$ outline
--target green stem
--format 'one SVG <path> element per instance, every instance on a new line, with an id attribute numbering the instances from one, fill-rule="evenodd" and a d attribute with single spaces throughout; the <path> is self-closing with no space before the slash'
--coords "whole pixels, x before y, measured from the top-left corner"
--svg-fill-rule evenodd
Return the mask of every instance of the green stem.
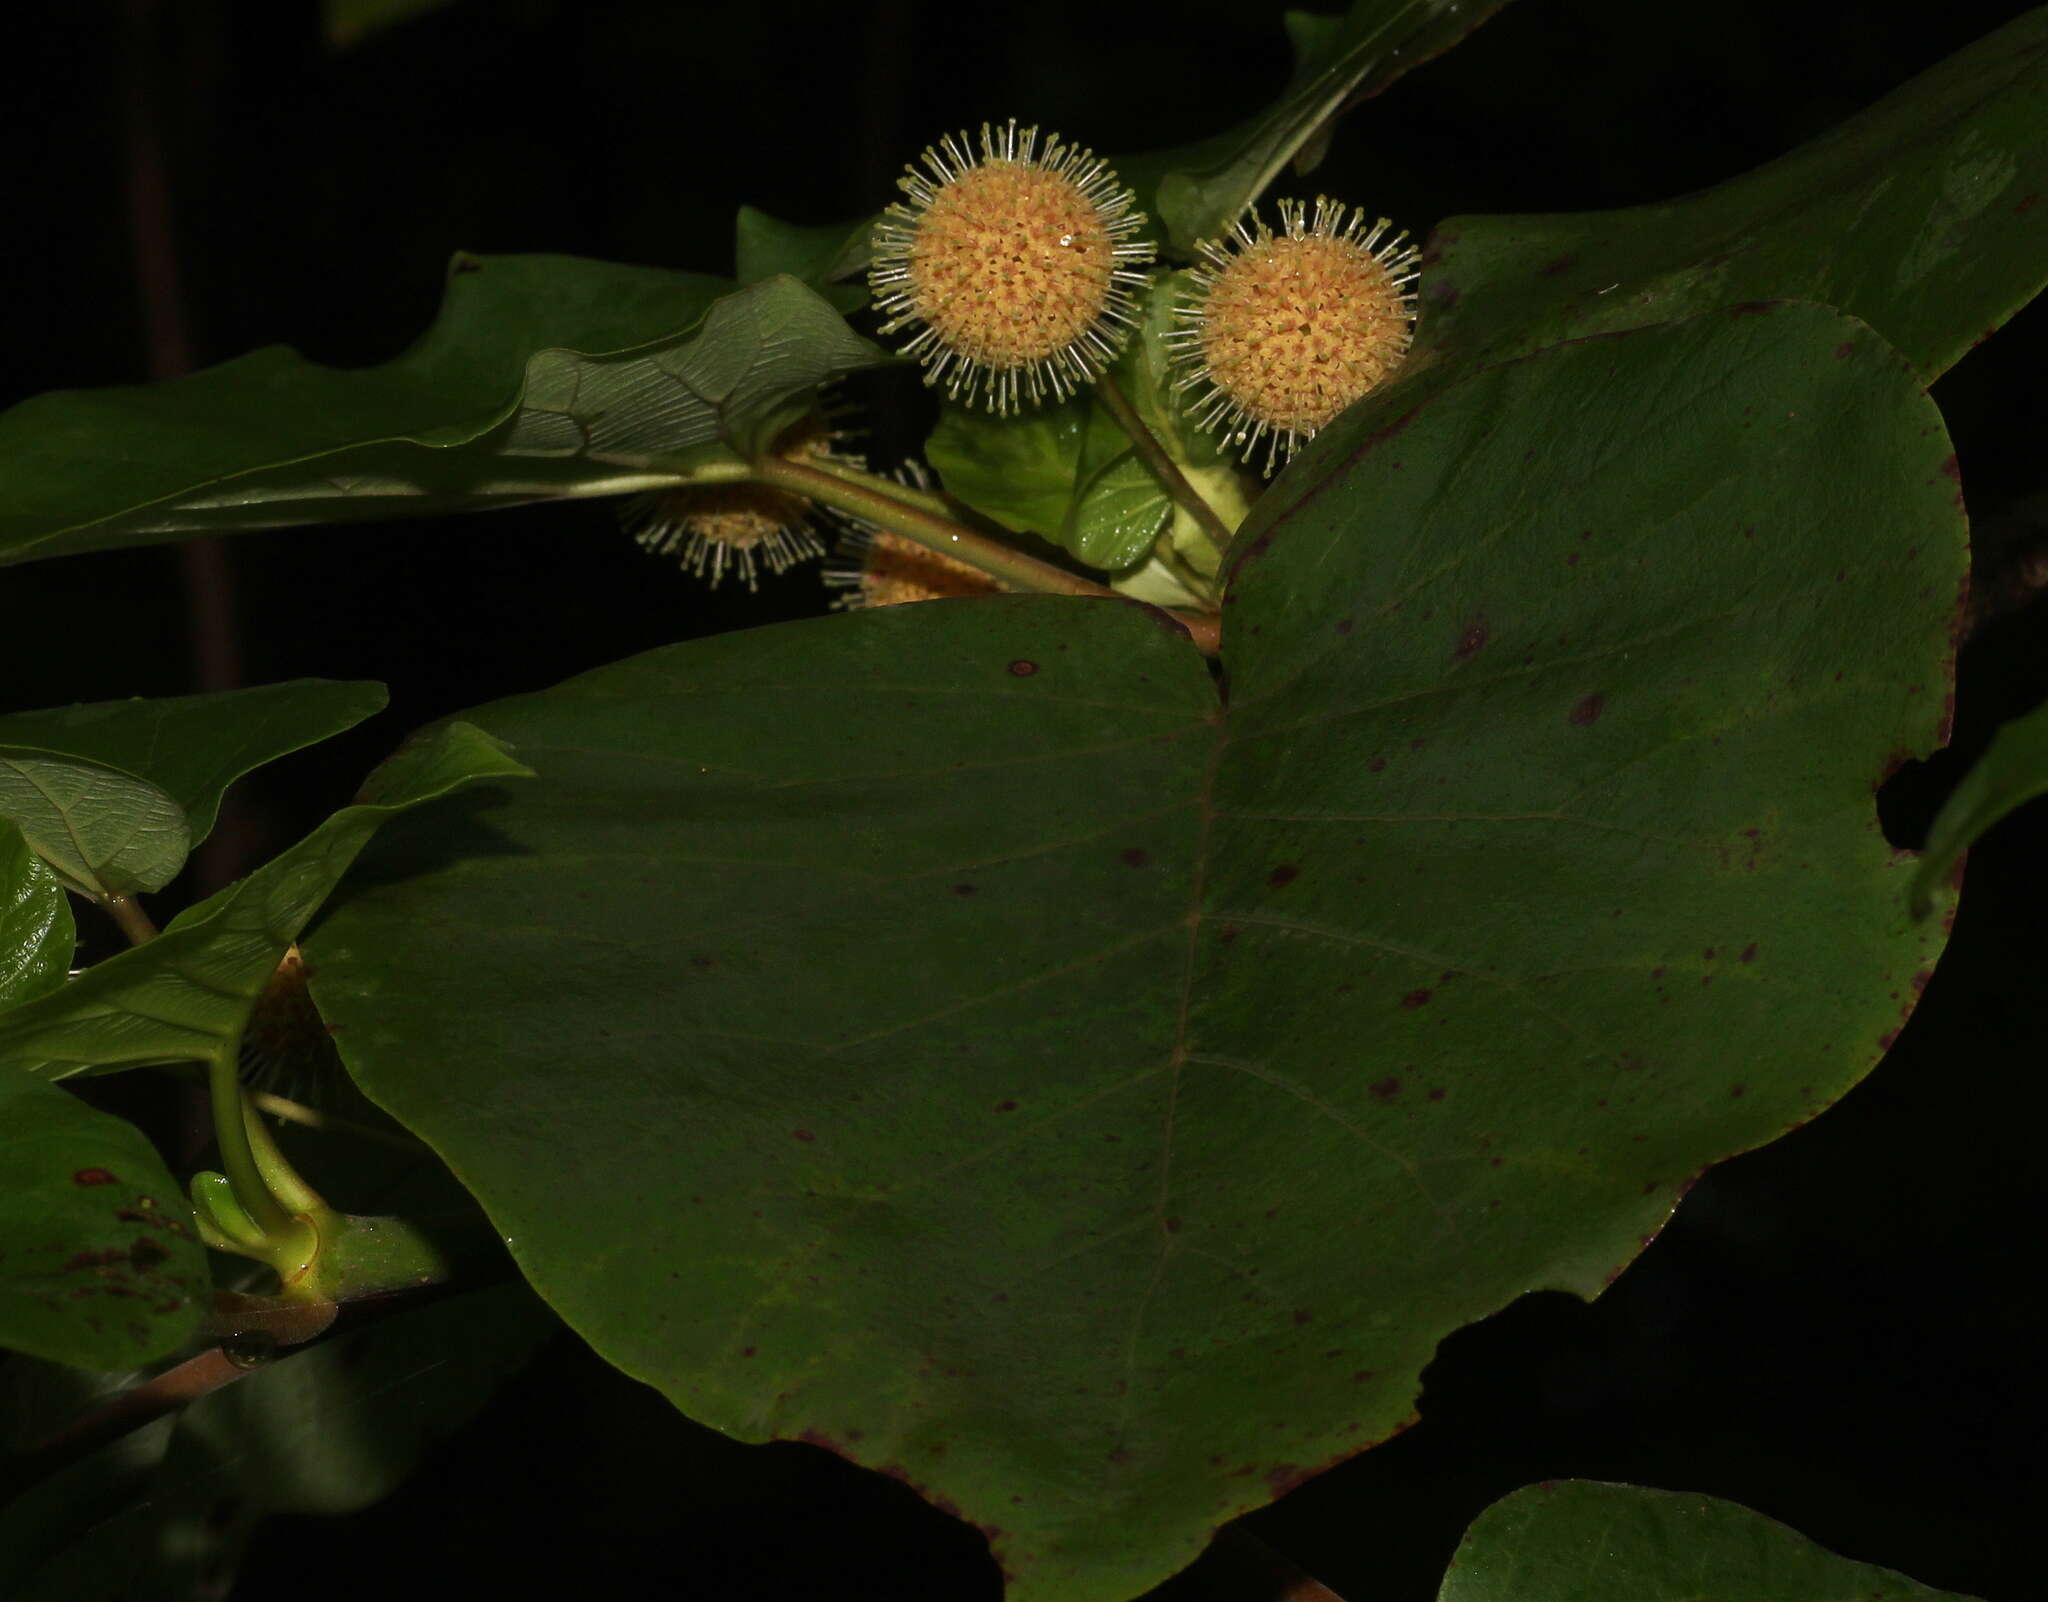
<path id="1" fill-rule="evenodd" d="M 156 937 L 158 931 L 149 916 L 132 897 L 124 895 L 110 895 L 99 903 L 134 947 L 139 946 Z"/>
<path id="2" fill-rule="evenodd" d="M 1112 375 L 1105 370 L 1095 382 L 1094 393 L 1131 440 L 1135 449 L 1175 502 L 1189 513 L 1220 553 L 1227 549 L 1233 537 L 1212 505 L 1197 490 L 1139 414 Z"/>
<path id="3" fill-rule="evenodd" d="M 245 1127 L 259 1174 L 269 1193 L 294 1217 L 326 1210 L 324 1199 L 305 1182 L 285 1157 L 248 1093 L 244 1089 L 241 1099 Z"/>
<path id="4" fill-rule="evenodd" d="M 869 483 L 780 457 L 768 457 L 754 466 L 757 480 L 844 512 L 926 548 L 959 559 L 1015 590 L 1107 599 L 1127 600 L 1113 589 L 1040 560 L 965 527 L 949 517 L 929 512 L 909 498 L 929 503 L 937 498 L 865 475 Z M 1165 609 L 1205 654 L 1215 655 L 1220 648 L 1220 618 L 1215 614 Z"/>
<path id="5" fill-rule="evenodd" d="M 1114 590 L 996 541 L 909 501 L 891 484 L 887 493 L 796 461 L 770 456 L 754 465 L 758 480 L 852 515 L 928 548 L 965 562 L 1013 589 L 1031 592 L 1115 599 Z"/>
<path id="6" fill-rule="evenodd" d="M 224 1170 L 236 1197 L 252 1221 L 270 1238 L 280 1238 L 293 1222 L 264 1179 L 251 1142 L 238 1071 L 241 1032 L 238 1028 L 208 1063 L 209 1094 L 214 1131 Z"/>
<path id="7" fill-rule="evenodd" d="M 822 471 L 847 483 L 866 488 L 895 500 L 950 519 L 952 508 L 943 496 L 881 476 L 866 472 L 829 458 L 817 458 L 812 464 Z"/>

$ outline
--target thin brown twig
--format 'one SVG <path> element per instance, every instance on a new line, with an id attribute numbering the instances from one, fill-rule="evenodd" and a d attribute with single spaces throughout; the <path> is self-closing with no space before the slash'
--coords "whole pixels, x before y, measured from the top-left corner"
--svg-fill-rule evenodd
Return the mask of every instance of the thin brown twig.
<path id="1" fill-rule="evenodd" d="M 215 1346 L 112 1398 L 109 1402 L 68 1422 L 63 1428 L 7 1464 L 0 1478 L 0 1505 L 4 1505 L 67 1466 L 244 1376 L 251 1368 Z"/>

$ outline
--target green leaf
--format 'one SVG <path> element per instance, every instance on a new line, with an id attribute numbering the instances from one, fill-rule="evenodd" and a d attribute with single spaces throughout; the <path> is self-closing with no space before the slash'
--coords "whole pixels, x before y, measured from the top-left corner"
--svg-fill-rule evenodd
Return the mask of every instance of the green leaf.
<path id="1" fill-rule="evenodd" d="M 1172 513 L 1167 495 L 1108 412 L 1088 397 L 1077 398 L 1013 417 L 1000 417 L 946 404 L 925 451 L 948 493 L 1013 532 L 1035 532 L 1067 549 L 1094 568 L 1113 571 L 1141 561 Z"/>
<path id="2" fill-rule="evenodd" d="M 403 747 L 369 777 L 356 803 L 334 814 L 297 845 L 247 876 L 181 913 L 153 940 L 97 964 L 62 989 L 0 1014 L 0 1067 L 58 1078 L 85 1071 L 185 1060 L 208 1061 L 238 1037 L 251 1006 L 291 944 L 377 829 L 394 816 L 474 784 L 523 776 L 529 771 L 506 755 L 498 743 L 466 723 L 441 725 Z"/>
<path id="3" fill-rule="evenodd" d="M 75 928 L 67 896 L 53 872 L 28 845 L 15 825 L 0 819 L 0 1009 L 45 994 L 63 984 L 75 946 Z"/>
<path id="4" fill-rule="evenodd" d="M 109 1369 L 130 1367 L 159 1358 L 184 1344 L 195 1331 L 209 1275 L 179 1187 L 148 1140 L 131 1123 L 89 1107 L 64 1090 L 8 1068 L 0 1073 L 0 1279 L 0 1346 L 63 1363 Z"/>
<path id="5" fill-rule="evenodd" d="M 191 847 L 184 809 L 159 787 L 101 764 L 0 747 L 0 819 L 11 821 L 28 844 L 70 889 L 96 900 L 159 889 L 176 875 Z"/>
<path id="6" fill-rule="evenodd" d="M 1964 853 L 1990 828 L 2024 804 L 2048 792 L 2048 704 L 2000 727 L 1984 754 L 1952 792 L 1932 825 L 1909 894 L 1913 918 L 1927 917 L 1940 884 L 1949 878 Z"/>
<path id="7" fill-rule="evenodd" d="M 685 470 L 696 464 L 756 456 L 814 405 L 820 387 L 851 372 L 892 362 L 896 358 L 853 332 L 829 303 L 798 281 L 783 274 L 713 302 L 696 337 L 622 357 L 594 357 L 563 350 L 542 351 L 529 363 L 524 407 L 505 435 L 501 448 L 515 455 L 554 456 Z"/>
<path id="8" fill-rule="evenodd" d="M 0 562 L 255 528 L 472 510 L 563 495 L 611 494 L 682 482 L 692 470 L 750 452 L 805 407 L 818 386 L 845 372 L 889 360 L 803 285 L 781 276 L 733 293 L 724 280 L 552 256 L 457 256 L 437 323 L 409 352 L 380 367 L 345 371 L 321 367 L 278 347 L 189 376 L 150 386 L 47 393 L 0 414 L 0 472 L 10 491 L 0 522 Z"/>
<path id="9" fill-rule="evenodd" d="M 1799 304 L 1572 345 L 1464 378 L 1421 372 L 1326 430 L 1258 506 L 1224 608 L 1225 701 L 1187 641 L 1138 606 L 1023 596 L 865 612 L 664 649 L 471 714 L 540 770 L 478 829 L 447 813 L 398 825 L 308 943 L 315 995 L 359 1084 L 463 1176 L 541 1294 L 608 1359 L 734 1436 L 811 1439 L 899 1475 L 983 1525 L 1020 1598 L 1126 1599 L 1193 1558 L 1213 1529 L 1409 1420 L 1421 1370 L 1444 1334 L 1544 1285 L 1592 1296 L 1641 1249 L 1701 1167 L 1810 1118 L 1874 1064 L 1942 934 L 1908 922 L 1871 793 L 1892 759 L 1938 742 L 1964 539 L 1939 418 L 1910 367 L 1856 322 Z"/>
<path id="10" fill-rule="evenodd" d="M 1932 1590 L 1890 1570 L 1836 1556 L 1772 1519 L 1736 1504 L 1707 1496 L 1567 1479 L 1524 1488 L 1494 1504 L 1475 1521 L 1461 1541 L 1439 1593 L 1439 1602 L 1968 1602 L 1957 1593 Z"/>
<path id="11" fill-rule="evenodd" d="M 1103 572 L 1120 572 L 1144 561 L 1158 536 L 1173 523 L 1175 544 L 1205 575 L 1214 571 L 1217 560 L 1187 514 L 1175 508 L 1163 484 L 1136 454 L 1128 435 L 1091 393 L 1008 418 L 947 404 L 925 451 L 949 494 L 1013 532 L 1037 532 Z M 1234 528 L 1249 506 L 1236 475 L 1209 436 L 1194 429 L 1173 398 L 1169 356 L 1161 337 L 1174 326 L 1173 307 L 1185 290 L 1189 274 L 1159 274 L 1146 289 L 1137 313 L 1138 331 L 1112 368 L 1116 379 L 1166 450 Z"/>
<path id="12" fill-rule="evenodd" d="M 257 1523 L 276 1514 L 345 1515 L 373 1504 L 406 1482 L 435 1443 L 456 1433 L 561 1328 L 522 1285 L 508 1284 L 443 1299 L 279 1358 L 184 1409 L 176 1422 L 89 1458 L 0 1511 L 0 1592 L 15 1602 L 73 1602 L 83 1594 L 122 1602 L 221 1593 Z M 42 1371 L 30 1377 L 46 1390 L 60 1377 Z M 89 1592 L 80 1588 L 83 1571 L 98 1580 Z"/>
<path id="13" fill-rule="evenodd" d="M 300 680 L 246 689 L 178 697 L 102 702 L 0 716 L 0 746 L 34 750 L 118 769 L 165 791 L 183 810 L 194 846 L 212 831 L 222 794 L 232 782 L 258 767 L 344 731 L 383 708 L 388 696 L 375 682 Z"/>
<path id="14" fill-rule="evenodd" d="M 2048 283 L 2048 8 L 2021 17 L 1805 147 L 1739 179 L 1670 203 L 1611 212 L 1552 216 L 1454 217 L 1440 224 L 1425 255 L 1418 347 L 1500 359 L 1570 339 L 1656 323 L 1715 307 L 1774 298 L 1804 298 L 1834 305 L 1864 320 L 1909 357 L 1929 383 Z"/>
<path id="15" fill-rule="evenodd" d="M 1291 12 L 1285 19 L 1296 56 L 1296 70 L 1281 98 L 1265 111 L 1227 131 L 1175 150 L 1116 159 L 1110 164 L 1138 193 L 1141 205 L 1159 220 L 1170 247 L 1184 255 L 1191 254 L 1197 241 L 1218 235 L 1294 161 L 1306 173 L 1327 143 L 1331 123 L 1346 108 L 1382 92 L 1406 72 L 1457 43 L 1505 6 L 1507 0 L 1357 0 L 1341 18 Z"/>
<path id="16" fill-rule="evenodd" d="M 743 287 L 785 273 L 806 285 L 844 314 L 866 305 L 869 297 L 865 281 L 844 282 L 849 275 L 858 275 L 866 264 L 872 220 L 864 218 L 852 223 L 805 225 L 786 223 L 750 206 L 742 206 L 737 215 L 735 246 L 735 277 Z"/>

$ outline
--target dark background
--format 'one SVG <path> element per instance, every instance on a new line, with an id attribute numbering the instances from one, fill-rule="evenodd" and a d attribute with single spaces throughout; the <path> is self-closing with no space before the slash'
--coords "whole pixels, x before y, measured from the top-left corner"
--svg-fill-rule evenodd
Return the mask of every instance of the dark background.
<path id="1" fill-rule="evenodd" d="M 431 320 L 450 251 L 554 251 L 723 273 L 740 202 L 801 222 L 845 221 L 887 201 L 896 169 L 943 130 L 1016 114 L 1108 151 L 1154 148 L 1212 132 L 1269 100 L 1288 72 L 1276 4 L 1162 0 L 703 6 L 648 0 L 473 0 L 336 54 L 305 0 L 35 7 L 10 18 L 1 404 L 49 387 L 119 383 L 279 341 L 338 365 L 387 359 Z M 1734 1497 L 1842 1552 L 2001 1602 L 2037 1594 L 2044 1387 L 2033 1298 L 2043 1206 L 2043 810 L 2003 824 L 1975 853 L 1951 952 L 1886 1063 L 1824 1119 L 1706 1176 L 1659 1241 L 1596 1306 L 1540 1295 L 1448 1340 L 1427 1376 L 1418 1428 L 1320 1478 L 1250 1524 L 1353 1602 L 1427 1602 L 1460 1531 L 1492 1499 L 1531 1480 L 1578 1475 Z M 238 1593 L 547 1596 L 565 1588 L 734 1599 L 995 1597 L 981 1540 L 892 1484 L 801 1445 L 743 1448 L 697 1428 L 565 1338 L 395 1498 L 339 1529 L 280 1519 L 260 1533 Z M 1350 115 L 1314 185 L 1390 214 L 1419 234 L 1454 212 L 1600 209 L 1665 199 L 1742 172 L 1812 137 L 2027 8 L 2000 0 L 1912 8 L 1727 0 L 1707 10 L 1620 0 L 1520 0 L 1464 45 Z M 231 541 L 232 648 L 247 683 L 308 675 L 386 680 L 393 711 L 246 784 L 229 842 L 246 863 L 297 837 L 414 725 L 681 637 L 822 610 L 815 570 L 712 598 L 620 537 L 604 502 L 300 532 Z M 179 555 L 167 547 L 8 568 L 0 634 L 0 710 L 194 688 L 191 612 Z M 1935 386 L 1959 452 L 1986 592 L 2016 602 L 2026 558 L 2048 534 L 2048 314 L 2035 307 Z M 2022 602 L 1984 623 L 1964 651 L 1954 746 L 1895 780 L 1880 803 L 1893 842 L 1915 845 L 1946 789 L 1998 724 L 2048 697 L 2048 615 Z M 176 266 L 169 315 L 145 316 L 137 267 L 154 237 Z M 135 194 L 164 196 L 167 229 L 133 229 Z M 134 188 L 153 124 L 165 183 Z"/>

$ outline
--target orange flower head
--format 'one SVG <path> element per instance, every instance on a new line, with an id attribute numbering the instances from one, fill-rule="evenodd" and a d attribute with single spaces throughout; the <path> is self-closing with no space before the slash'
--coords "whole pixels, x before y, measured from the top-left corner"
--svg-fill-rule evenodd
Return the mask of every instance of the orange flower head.
<path id="1" fill-rule="evenodd" d="M 1041 150 L 1036 127 L 1019 130 L 1014 119 L 1000 129 L 983 124 L 976 157 L 966 134 L 948 135 L 924 154 L 925 172 L 910 167 L 898 183 L 910 199 L 890 206 L 875 229 L 870 280 L 879 307 L 889 318 L 881 332 L 916 329 L 903 351 L 923 365 L 927 384 L 944 384 L 947 397 L 1004 414 L 1068 395 L 1100 374 L 1130 335 L 1134 292 L 1143 285 L 1154 248 L 1137 236 L 1143 224 L 1132 194 L 1092 152 L 1048 136 Z"/>
<path id="2" fill-rule="evenodd" d="M 1203 241 L 1192 296 L 1175 308 L 1179 326 L 1167 335 L 1180 376 L 1176 392 L 1196 391 L 1187 403 L 1199 427 L 1217 431 L 1249 461 L 1263 439 L 1267 474 L 1350 405 L 1388 380 L 1405 359 L 1412 335 L 1417 250 L 1383 218 L 1369 224 L 1365 213 L 1319 197 L 1311 221 L 1302 201 L 1278 202 L 1282 231 L 1274 235 L 1251 209 L 1235 224 L 1229 241 Z"/>

